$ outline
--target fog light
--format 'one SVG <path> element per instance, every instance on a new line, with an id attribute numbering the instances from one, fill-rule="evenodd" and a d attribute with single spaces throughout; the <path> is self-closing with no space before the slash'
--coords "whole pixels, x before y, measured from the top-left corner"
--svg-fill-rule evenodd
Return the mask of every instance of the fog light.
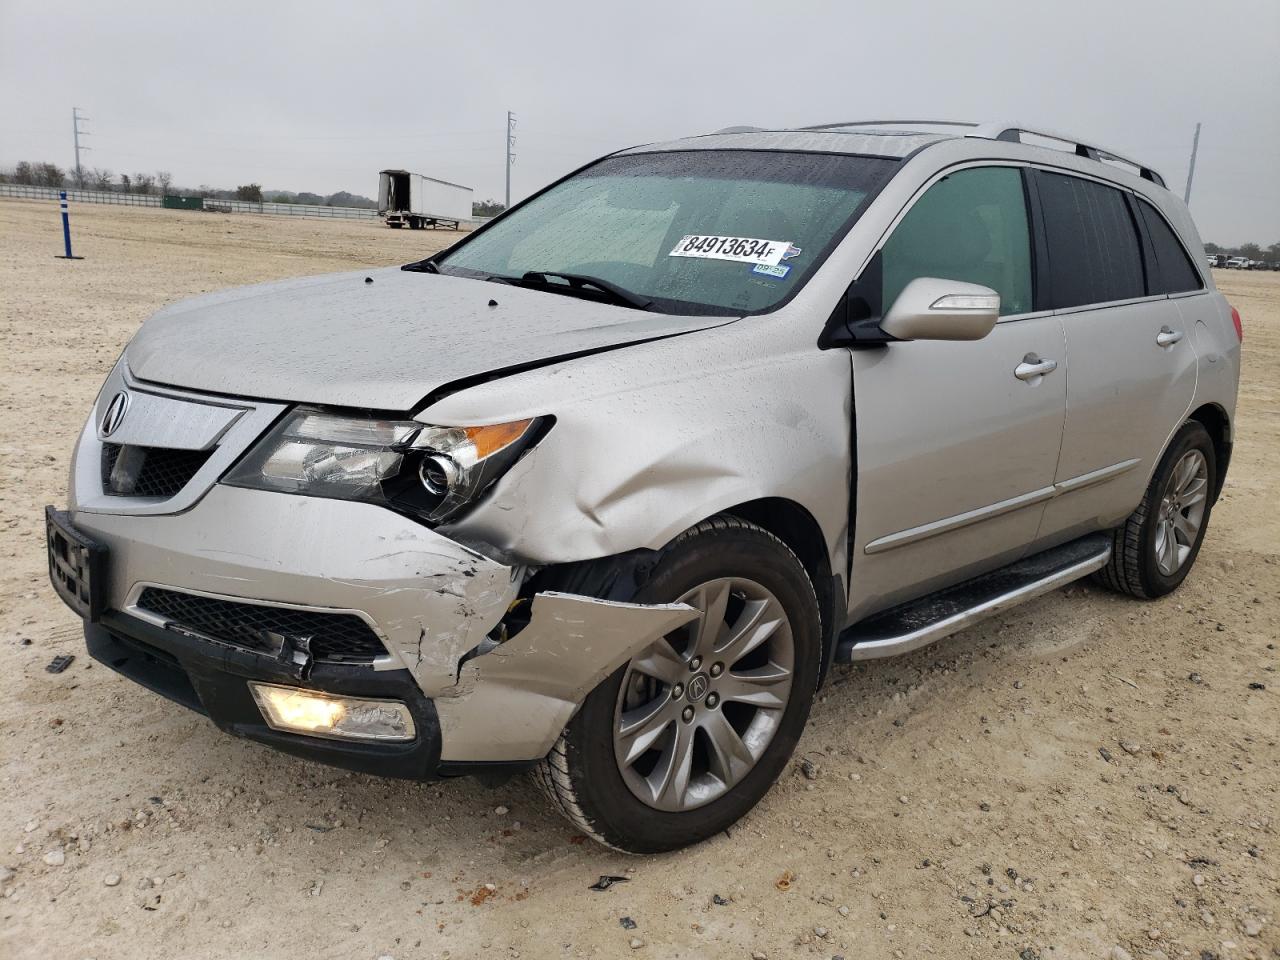
<path id="1" fill-rule="evenodd" d="M 416 733 L 412 716 L 407 706 L 400 701 L 350 698 L 309 690 L 250 681 L 249 686 L 268 725 L 273 729 L 326 738 L 374 741 L 408 741 L 415 739 Z"/>

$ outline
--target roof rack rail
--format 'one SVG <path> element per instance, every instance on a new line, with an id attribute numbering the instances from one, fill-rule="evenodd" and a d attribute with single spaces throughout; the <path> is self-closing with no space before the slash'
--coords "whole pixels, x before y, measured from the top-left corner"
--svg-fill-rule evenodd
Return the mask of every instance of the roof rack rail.
<path id="1" fill-rule="evenodd" d="M 1047 130 L 1031 128 L 1019 123 L 1003 122 L 984 122 L 945 120 L 871 120 L 824 124 L 797 128 L 802 130 L 817 131 L 856 127 L 956 127 L 967 128 L 964 136 L 1010 142 L 1022 142 L 1023 135 L 1038 137 L 1067 145 L 1075 155 L 1092 160 L 1116 162 L 1136 168 L 1139 176 L 1162 187 L 1166 185 L 1162 176 L 1152 168 L 1107 149 L 1086 143 L 1073 136 Z"/>
<path id="2" fill-rule="evenodd" d="M 919 126 L 976 127 L 982 126 L 978 122 L 946 120 L 911 120 L 896 119 L 892 120 L 867 120 L 825 124 L 801 127 L 796 129 L 810 131 L 817 131 L 851 127 Z"/>
<path id="3" fill-rule="evenodd" d="M 971 136 L 1010 142 L 1022 142 L 1023 134 L 1050 140 L 1069 145 L 1077 156 L 1099 161 L 1109 161 L 1124 164 L 1136 169 L 1140 177 L 1163 187 L 1166 185 L 1162 176 L 1150 167 L 1105 148 L 1085 143 L 1078 138 L 1059 132 L 1032 128 L 1016 123 L 985 123 L 977 126 Z"/>

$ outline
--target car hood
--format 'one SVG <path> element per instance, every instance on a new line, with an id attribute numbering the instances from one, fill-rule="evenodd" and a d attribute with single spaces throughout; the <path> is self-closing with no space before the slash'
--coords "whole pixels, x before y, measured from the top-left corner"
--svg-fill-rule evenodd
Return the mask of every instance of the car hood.
<path id="1" fill-rule="evenodd" d="M 731 323 L 727 317 L 685 317 L 656 314 L 509 285 L 391 268 L 367 272 L 335 274 L 237 288 L 180 302 L 156 313 L 146 322 L 125 351 L 132 376 L 158 384 L 254 398 L 400 411 L 414 410 L 428 396 L 457 381 L 529 368 L 583 354 Z"/>

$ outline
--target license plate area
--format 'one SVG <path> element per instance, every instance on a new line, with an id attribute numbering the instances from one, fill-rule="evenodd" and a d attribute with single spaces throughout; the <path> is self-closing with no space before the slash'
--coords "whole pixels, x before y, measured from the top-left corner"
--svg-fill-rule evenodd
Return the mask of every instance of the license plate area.
<path id="1" fill-rule="evenodd" d="M 97 621 L 103 611 L 103 592 L 107 549 L 74 528 L 68 513 L 46 506 L 46 533 L 50 579 L 55 591 L 64 602 L 82 618 L 91 622 Z"/>

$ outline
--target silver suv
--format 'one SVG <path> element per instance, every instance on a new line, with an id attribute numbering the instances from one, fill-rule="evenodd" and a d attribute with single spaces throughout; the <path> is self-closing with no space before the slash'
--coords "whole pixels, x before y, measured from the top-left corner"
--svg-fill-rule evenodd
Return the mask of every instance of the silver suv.
<path id="1" fill-rule="evenodd" d="M 110 373 L 76 446 L 67 511 L 47 510 L 50 574 L 59 593 L 84 619 L 89 653 L 126 677 L 204 714 L 224 730 L 298 755 L 370 773 L 421 779 L 532 770 L 566 817 L 604 844 L 635 853 L 679 848 L 721 831 L 751 809 L 785 768 L 830 665 L 906 652 L 1087 574 L 1133 597 L 1157 598 L 1175 589 L 1192 568 L 1231 456 L 1240 349 L 1239 318 L 1215 288 L 1190 214 L 1153 171 L 1086 144 L 1003 125 L 874 122 L 791 130 L 742 129 L 618 151 L 571 174 L 441 253 L 401 268 L 310 278 L 215 293 L 164 309 L 146 322 Z"/>

